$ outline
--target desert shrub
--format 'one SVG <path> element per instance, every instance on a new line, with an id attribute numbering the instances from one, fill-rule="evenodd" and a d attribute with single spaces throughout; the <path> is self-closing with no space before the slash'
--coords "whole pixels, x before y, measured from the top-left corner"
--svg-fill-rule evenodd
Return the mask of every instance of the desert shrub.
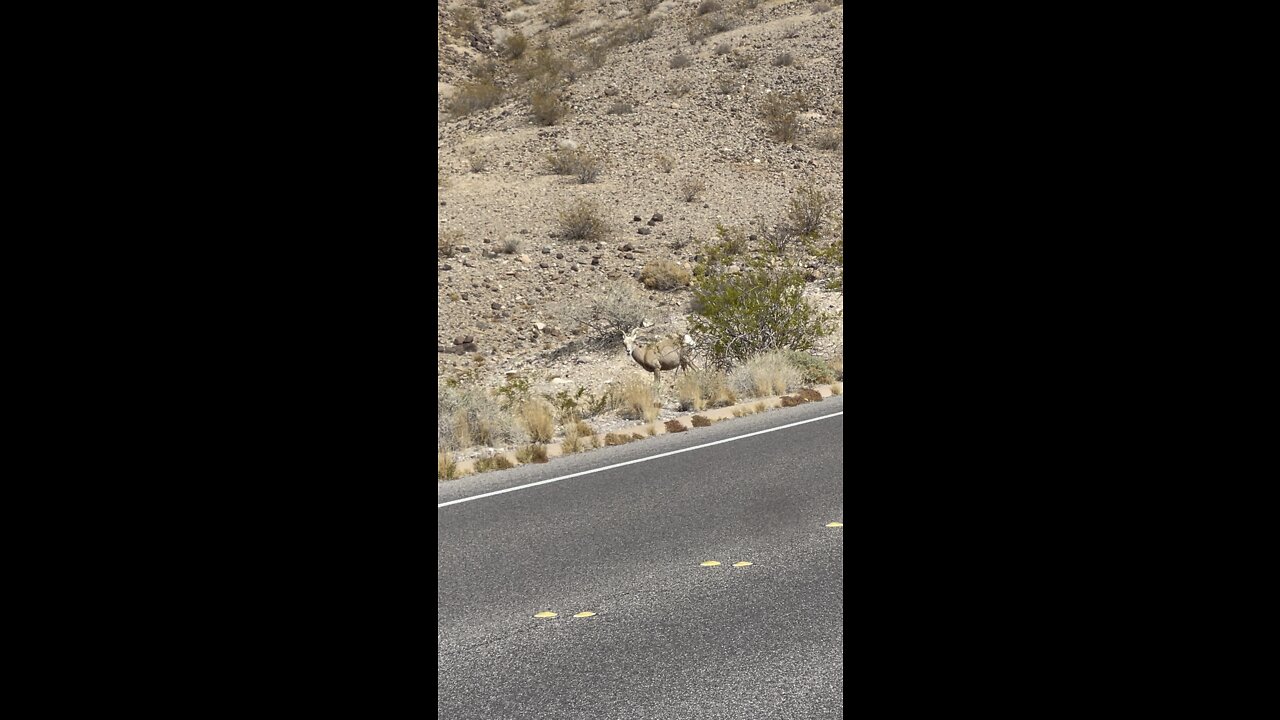
<path id="1" fill-rule="evenodd" d="M 472 173 L 478 173 L 482 172 L 488 168 L 489 161 L 487 156 L 479 153 L 469 156 L 469 165 Z"/>
<path id="2" fill-rule="evenodd" d="M 687 286 L 690 282 L 691 276 L 688 270 L 674 260 L 660 259 L 647 263 L 640 272 L 640 279 L 646 288 L 660 290 L 671 290 Z"/>
<path id="3" fill-rule="evenodd" d="M 704 275 L 694 286 L 694 299 L 699 312 L 690 318 L 690 332 L 711 363 L 722 367 L 770 350 L 809 350 L 817 339 L 831 332 L 833 318 L 810 305 L 803 297 L 804 276 L 789 266 L 771 267 L 762 259 L 751 259 L 744 270 L 738 274 L 717 273 Z"/>
<path id="4" fill-rule="evenodd" d="M 802 398 L 809 402 L 819 402 L 823 401 L 823 397 L 820 392 L 812 388 L 802 388 L 796 392 Z"/>
<path id="5" fill-rule="evenodd" d="M 496 399 L 479 387 L 454 387 L 446 385 L 438 388 L 438 451 L 456 450 L 476 445 L 508 445 L 523 441 L 528 436 L 512 414 Z"/>
<path id="6" fill-rule="evenodd" d="M 571 241 L 598 241 L 604 238 L 608 231 L 608 226 L 597 207 L 593 202 L 586 200 L 579 200 L 568 208 L 560 213 L 558 220 L 562 237 Z"/>
<path id="7" fill-rule="evenodd" d="M 812 14 L 819 14 L 829 12 L 832 10 L 832 6 L 824 2 L 815 3 L 812 7 Z"/>
<path id="8" fill-rule="evenodd" d="M 519 238 L 513 236 L 504 239 L 500 242 L 497 245 L 498 252 L 509 255 L 518 253 L 521 247 L 521 242 Z"/>
<path id="9" fill-rule="evenodd" d="M 699 411 L 705 409 L 706 403 L 698 383 L 690 374 L 686 373 L 675 381 L 675 389 L 679 403 L 679 408 L 684 411 L 692 410 Z"/>
<path id="10" fill-rule="evenodd" d="M 544 89 L 536 89 L 530 95 L 530 102 L 532 115 L 539 124 L 546 126 L 556 125 L 568 112 L 567 106 L 563 104 L 556 92 Z"/>
<path id="11" fill-rule="evenodd" d="M 460 36 L 473 36 L 477 34 L 479 30 L 478 22 L 476 13 L 474 9 L 469 7 L 464 6 L 455 11 L 453 18 L 453 34 Z"/>
<path id="12" fill-rule="evenodd" d="M 796 406 L 808 402 L 800 396 L 782 396 L 780 399 L 780 404 L 783 408 Z"/>
<path id="13" fill-rule="evenodd" d="M 697 6 L 696 13 L 699 17 L 700 16 L 721 10 L 723 6 L 716 0 L 704 0 Z"/>
<path id="14" fill-rule="evenodd" d="M 757 402 L 753 407 L 753 410 L 757 413 L 761 413 L 766 411 L 767 407 L 765 403 L 761 402 Z"/>
<path id="15" fill-rule="evenodd" d="M 576 69 L 572 60 L 555 54 L 549 47 L 540 47 L 532 53 L 526 53 L 525 60 L 516 71 L 518 76 L 523 80 L 529 82 L 536 81 L 549 87 L 553 87 L 567 80 L 571 81 L 576 78 Z"/>
<path id="16" fill-rule="evenodd" d="M 675 160 L 670 155 L 664 154 L 659 154 L 655 156 L 655 160 L 660 171 L 664 173 L 668 173 L 672 172 L 675 166 Z"/>
<path id="17" fill-rule="evenodd" d="M 703 19 L 706 23 L 708 34 L 716 34 L 729 31 L 736 27 L 735 21 L 729 16 L 723 13 L 716 13 L 707 15 Z"/>
<path id="18" fill-rule="evenodd" d="M 647 378 L 632 377 L 611 387 L 611 405 L 617 410 L 619 415 L 625 419 L 652 421 L 657 417 L 658 409 L 653 387 Z"/>
<path id="19" fill-rule="evenodd" d="M 678 196 L 686 202 L 694 202 L 706 189 L 706 185 L 703 179 L 697 176 L 691 176 L 681 181 L 678 191 Z"/>
<path id="20" fill-rule="evenodd" d="M 605 438 L 605 446 L 611 446 L 622 445 L 631 442 L 632 438 L 625 433 L 608 433 Z"/>
<path id="21" fill-rule="evenodd" d="M 716 45 L 713 52 L 717 55 L 729 55 L 733 48 L 731 44 L 726 42 L 727 43 L 721 43 Z"/>
<path id="22" fill-rule="evenodd" d="M 813 238 L 821 233 L 827 218 L 831 215 L 834 203 L 832 198 L 811 184 L 797 188 L 791 199 L 786 222 L 797 234 Z"/>
<path id="23" fill-rule="evenodd" d="M 712 421 L 708 418 L 702 415 L 692 415 L 691 422 L 693 427 L 706 427 L 711 425 Z"/>
<path id="24" fill-rule="evenodd" d="M 668 85 L 668 92 L 675 97 L 682 97 L 690 92 L 692 86 L 689 80 L 683 77 L 670 78 Z"/>
<path id="25" fill-rule="evenodd" d="M 814 143 L 819 149 L 828 150 L 839 150 L 843 144 L 843 129 L 842 128 L 831 128 L 823 131 L 816 136 Z"/>
<path id="26" fill-rule="evenodd" d="M 503 42 L 503 54 L 507 57 L 513 60 L 518 59 L 525 53 L 528 45 L 528 41 L 525 35 L 517 31 L 508 36 Z"/>
<path id="27" fill-rule="evenodd" d="M 790 99 L 775 93 L 770 93 L 761 103 L 760 114 L 765 123 L 769 137 L 778 142 L 789 142 L 795 139 L 799 131 L 799 122 L 794 104 Z"/>
<path id="28" fill-rule="evenodd" d="M 553 408 L 543 399 L 537 398 L 524 403 L 518 408 L 518 416 L 532 441 L 538 443 L 549 443 L 553 436 L 555 424 Z"/>
<path id="29" fill-rule="evenodd" d="M 464 236 L 461 231 L 446 231 L 438 234 L 437 240 L 438 246 L 438 258 L 453 258 Z"/>
<path id="30" fill-rule="evenodd" d="M 611 42 L 616 45 L 620 45 L 640 42 L 652 38 L 656 32 L 659 24 L 656 19 L 647 17 L 624 22 L 611 34 Z"/>
<path id="31" fill-rule="evenodd" d="M 661 4 L 664 0 L 638 0 L 637 4 L 638 8 L 643 14 L 648 15 Z"/>
<path id="32" fill-rule="evenodd" d="M 835 374 L 837 380 L 843 380 L 843 356 L 842 351 L 829 361 L 829 364 Z"/>
<path id="33" fill-rule="evenodd" d="M 802 378 L 800 371 L 793 367 L 785 354 L 778 352 L 767 352 L 753 357 L 735 369 L 730 376 L 730 383 L 739 394 L 746 397 L 780 395 L 801 384 Z"/>
<path id="34" fill-rule="evenodd" d="M 503 89 L 490 79 L 478 79 L 462 85 L 448 102 L 447 107 L 448 111 L 457 118 L 477 111 L 494 107 L 504 99 Z"/>
<path id="35" fill-rule="evenodd" d="M 674 419 L 665 421 L 664 425 L 668 433 L 684 432 L 688 430 L 686 426 L 678 420 Z"/>
<path id="36" fill-rule="evenodd" d="M 794 65 L 794 57 L 792 53 L 788 52 L 783 52 L 776 56 L 770 63 L 775 67 L 782 67 Z"/>
<path id="37" fill-rule="evenodd" d="M 548 156 L 548 161 L 554 173 L 560 175 L 570 175 L 576 177 L 580 184 L 586 184 L 595 182 L 601 173 L 603 164 L 601 159 L 584 150 L 575 148 L 571 149 L 565 147 Z"/>
<path id="38" fill-rule="evenodd" d="M 749 52 L 741 50 L 734 51 L 730 59 L 732 66 L 738 69 L 746 69 L 752 66 L 756 60 L 756 56 Z"/>
<path id="39" fill-rule="evenodd" d="M 797 351 L 786 351 L 785 356 L 790 364 L 800 372 L 802 380 L 806 385 L 827 384 L 835 381 L 835 373 L 825 360 L 805 352 Z"/>
<path id="40" fill-rule="evenodd" d="M 547 451 L 545 445 L 537 444 L 530 444 L 522 446 L 516 450 L 516 456 L 518 461 L 523 464 L 548 462 Z"/>
<path id="41" fill-rule="evenodd" d="M 835 383 L 831 385 L 831 391 L 833 396 L 838 396 L 842 394 L 842 383 Z"/>
<path id="42" fill-rule="evenodd" d="M 574 17 L 578 11 L 578 5 L 577 0 L 558 0 L 555 7 L 552 11 L 550 18 L 550 24 L 554 27 L 558 28 L 567 25 L 573 21 Z"/>
<path id="43" fill-rule="evenodd" d="M 671 68 L 676 69 L 687 67 L 692 64 L 692 60 L 686 55 L 682 53 L 679 53 L 670 60 L 669 64 Z"/>
<path id="44" fill-rule="evenodd" d="M 632 105 L 625 102 L 619 101 L 612 104 L 606 113 L 612 115 L 630 114 L 634 112 L 634 109 Z"/>

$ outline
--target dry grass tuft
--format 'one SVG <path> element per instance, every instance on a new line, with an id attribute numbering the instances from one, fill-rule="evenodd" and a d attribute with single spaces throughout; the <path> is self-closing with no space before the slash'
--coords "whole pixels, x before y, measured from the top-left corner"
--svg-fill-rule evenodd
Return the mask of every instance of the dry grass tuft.
<path id="1" fill-rule="evenodd" d="M 498 453 L 490 457 L 482 457 L 477 459 L 474 464 L 474 468 L 476 472 L 486 472 L 494 470 L 512 469 L 515 465 L 504 453 Z"/>
<path id="2" fill-rule="evenodd" d="M 691 280 L 691 273 L 680 264 L 671 260 L 661 259 L 648 262 L 641 271 L 640 278 L 646 288 L 667 291 L 687 286 Z"/>
<path id="3" fill-rule="evenodd" d="M 607 234 L 608 226 L 597 207 L 592 201 L 580 200 L 559 215 L 560 230 L 563 238 L 572 241 L 599 241 L 604 239 Z"/>
<path id="4" fill-rule="evenodd" d="M 732 386 L 742 397 L 757 397 L 783 394 L 802 383 L 802 374 L 790 361 L 784 352 L 770 352 L 756 356 L 734 370 L 730 380 Z"/>
<path id="5" fill-rule="evenodd" d="M 454 117 L 461 117 L 477 111 L 494 107 L 504 99 L 504 91 L 492 79 L 482 78 L 461 86 L 454 96 L 450 98 L 447 104 L 447 109 Z"/>
<path id="6" fill-rule="evenodd" d="M 541 399 L 534 399 L 519 405 L 518 416 L 530 437 L 535 443 L 549 443 L 553 436 L 555 427 L 554 410 L 550 404 Z"/>
<path id="7" fill-rule="evenodd" d="M 563 148 L 547 156 L 548 162 L 553 173 L 560 175 L 566 175 L 575 176 L 580 184 L 587 184 L 595 182 L 601 173 L 603 164 L 601 159 L 581 149 L 573 148 Z"/>
<path id="8" fill-rule="evenodd" d="M 736 396 L 728 384 L 728 379 L 726 375 L 715 370 L 705 369 L 685 373 L 676 380 L 675 387 L 681 410 L 700 411 L 708 407 L 723 407 L 735 404 Z"/>
<path id="9" fill-rule="evenodd" d="M 766 411 L 768 406 L 763 402 L 758 402 L 752 407 L 756 413 L 762 413 Z"/>
<path id="10" fill-rule="evenodd" d="M 532 92 L 530 96 L 531 111 L 536 121 L 540 124 L 546 126 L 553 126 L 566 116 L 569 108 L 561 102 L 557 93 L 553 91 L 543 89 L 539 89 Z"/>
<path id="11" fill-rule="evenodd" d="M 647 378 L 631 377 L 622 383 L 614 385 L 610 391 L 611 396 L 610 405 L 619 411 L 619 415 L 627 419 L 636 420 L 642 419 L 647 422 L 651 422 L 656 419 L 659 411 L 653 387 Z"/>
<path id="12" fill-rule="evenodd" d="M 664 154 L 659 154 L 655 156 L 655 160 L 660 171 L 664 173 L 671 173 L 675 166 L 675 160 L 670 155 Z"/>
<path id="13" fill-rule="evenodd" d="M 516 456 L 518 461 L 524 464 L 535 463 L 543 463 L 548 462 L 547 450 L 545 446 L 540 444 L 530 444 L 522 446 L 516 450 Z"/>
<path id="14" fill-rule="evenodd" d="M 503 42 L 503 53 L 505 57 L 514 60 L 520 58 L 524 53 L 528 45 L 528 40 L 522 33 L 517 31 L 506 38 Z"/>
<path id="15" fill-rule="evenodd" d="M 622 445 L 632 441 L 631 437 L 624 433 L 608 433 L 605 437 L 605 446 L 611 446 Z"/>
<path id="16" fill-rule="evenodd" d="M 842 383 L 835 383 L 831 385 L 831 391 L 833 396 L 838 396 L 842 394 Z"/>
<path id="17" fill-rule="evenodd" d="M 459 476 L 456 463 L 453 459 L 452 454 L 448 452 L 438 452 L 438 472 L 437 476 L 438 480 L 446 480 L 455 479 Z"/>

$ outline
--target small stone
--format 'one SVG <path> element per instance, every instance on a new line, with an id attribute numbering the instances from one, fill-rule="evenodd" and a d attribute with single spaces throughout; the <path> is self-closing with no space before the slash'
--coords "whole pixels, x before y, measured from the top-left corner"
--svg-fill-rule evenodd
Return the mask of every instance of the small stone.
<path id="1" fill-rule="evenodd" d="M 556 259 L 564 259 L 564 255 L 562 252 L 558 252 L 554 255 Z"/>
<path id="2" fill-rule="evenodd" d="M 635 215 L 632 219 L 633 222 L 638 222 L 642 220 L 642 219 L 639 215 Z"/>
<path id="3" fill-rule="evenodd" d="M 647 226 L 652 227 L 656 225 L 656 221 L 655 221 L 651 219 L 646 224 Z"/>
<path id="4" fill-rule="evenodd" d="M 622 256 L 626 259 L 631 260 L 635 259 L 635 257 L 633 253 L 626 253 Z"/>
<path id="5" fill-rule="evenodd" d="M 448 271 L 452 270 L 452 266 L 450 264 L 446 263 L 440 266 L 440 270 L 444 271 Z"/>
<path id="6" fill-rule="evenodd" d="M 500 310 L 503 308 L 502 304 L 498 302 L 492 302 L 491 305 L 491 309 L 496 310 L 494 311 Z"/>
<path id="7" fill-rule="evenodd" d="M 648 235 L 653 231 L 648 227 L 642 227 L 637 230 L 638 234 L 643 235 Z"/>
<path id="8" fill-rule="evenodd" d="M 621 250 L 625 251 L 629 251 L 634 250 L 634 246 L 630 243 L 626 243 L 622 246 Z"/>
<path id="9" fill-rule="evenodd" d="M 543 261 L 539 263 L 539 267 L 545 269 L 546 269 L 551 267 L 550 263 L 546 261 Z"/>
<path id="10" fill-rule="evenodd" d="M 458 251 L 462 253 L 471 253 L 471 246 L 463 245 L 458 247 Z"/>
<path id="11" fill-rule="evenodd" d="M 593 257 L 591 261 L 591 265 L 596 266 L 600 265 L 600 258 L 598 257 Z M 448 269 L 447 267 L 446 265 L 446 269 Z"/>
<path id="12" fill-rule="evenodd" d="M 544 254 L 550 254 L 552 251 L 552 247 L 550 246 L 545 246 L 540 250 Z"/>
<path id="13" fill-rule="evenodd" d="M 651 220 L 655 222 L 659 222 L 663 221 L 664 217 L 662 213 L 656 213 L 652 216 Z"/>

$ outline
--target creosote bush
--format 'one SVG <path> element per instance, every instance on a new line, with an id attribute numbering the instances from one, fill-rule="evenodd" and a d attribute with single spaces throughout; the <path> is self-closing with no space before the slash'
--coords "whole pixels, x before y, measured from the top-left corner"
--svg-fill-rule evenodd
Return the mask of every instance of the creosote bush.
<path id="1" fill-rule="evenodd" d="M 572 241 L 600 241 L 607 235 L 608 227 L 595 203 L 587 200 L 579 200 L 559 215 L 559 225 L 562 238 Z"/>
<path id="2" fill-rule="evenodd" d="M 813 185 L 807 184 L 796 189 L 791 199 L 786 222 L 797 234 L 813 238 L 820 234 L 834 206 L 833 199 Z"/>
<path id="3" fill-rule="evenodd" d="M 750 258 L 742 272 L 735 274 L 711 272 L 700 278 L 694 287 L 694 303 L 697 313 L 690 318 L 690 331 L 695 341 L 714 365 L 722 367 L 743 362 L 755 355 L 772 350 L 809 350 L 816 340 L 832 331 L 834 318 L 814 308 L 803 296 L 804 277 L 801 271 L 787 265 L 773 266 L 763 258 Z"/>
<path id="4" fill-rule="evenodd" d="M 654 290 L 671 290 L 687 286 L 691 280 L 691 275 L 689 271 L 677 262 L 665 259 L 659 259 L 647 263 L 640 272 L 640 280 L 646 288 Z"/>
<path id="5" fill-rule="evenodd" d="M 771 93 L 761 102 L 760 113 L 765 123 L 770 138 L 778 142 L 791 142 L 796 138 L 799 132 L 799 122 L 795 105 L 791 99 L 775 93 Z"/>

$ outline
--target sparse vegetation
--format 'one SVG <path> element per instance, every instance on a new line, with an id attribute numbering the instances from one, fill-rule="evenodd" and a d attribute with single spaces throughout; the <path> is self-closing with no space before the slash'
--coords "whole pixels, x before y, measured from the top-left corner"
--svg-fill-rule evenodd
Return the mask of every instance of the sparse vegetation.
<path id="1" fill-rule="evenodd" d="M 477 111 L 494 107 L 504 99 L 504 91 L 491 79 L 479 79 L 461 86 L 447 104 L 448 111 L 456 117 L 462 117 Z"/>
<path id="2" fill-rule="evenodd" d="M 827 362 L 823 359 L 802 351 L 788 351 L 784 354 L 788 362 L 801 373 L 801 379 L 806 385 L 827 384 L 835 381 L 835 373 Z"/>
<path id="3" fill-rule="evenodd" d="M 620 101 L 612 103 L 606 114 L 614 115 L 629 114 L 634 113 L 634 109 L 632 105 L 625 102 Z"/>
<path id="4" fill-rule="evenodd" d="M 691 176 L 681 181 L 679 188 L 679 197 L 686 202 L 694 202 L 706 189 L 706 185 L 703 179 L 697 176 Z"/>
<path id="5" fill-rule="evenodd" d="M 530 104 L 533 117 L 540 125 L 551 126 L 556 124 L 568 114 L 568 108 L 561 102 L 558 92 L 542 89 L 537 89 L 530 94 Z"/>
<path id="6" fill-rule="evenodd" d="M 480 387 L 453 387 L 445 385 L 438 388 L 438 452 L 462 449 L 476 445 L 496 446 L 513 444 L 524 440 L 528 436 L 509 411 Z"/>
<path id="7" fill-rule="evenodd" d="M 524 403 L 519 406 L 518 415 L 520 421 L 531 439 L 537 443 L 549 443 L 553 436 L 555 424 L 553 410 L 545 400 L 538 398 Z"/>
<path id="8" fill-rule="evenodd" d="M 692 64 L 692 59 L 683 53 L 679 53 L 671 59 L 669 63 L 671 68 L 676 69 L 685 68 Z"/>
<path id="9" fill-rule="evenodd" d="M 671 290 L 687 286 L 691 280 L 691 273 L 676 261 L 661 259 L 647 263 L 641 271 L 640 278 L 643 285 L 647 288 L 657 290 Z"/>
<path id="10" fill-rule="evenodd" d="M 658 416 L 658 406 L 653 387 L 646 375 L 644 379 L 632 377 L 611 387 L 611 404 L 619 413 L 621 417 L 631 420 L 643 420 L 647 422 L 653 421 Z"/>
<path id="11" fill-rule="evenodd" d="M 693 415 L 691 418 L 692 427 L 706 427 L 711 425 L 712 421 L 708 418 L 702 415 Z"/>
<path id="12" fill-rule="evenodd" d="M 454 460 L 450 452 L 438 452 L 438 467 L 437 480 L 449 480 L 459 477 L 457 464 Z"/>
<path id="13" fill-rule="evenodd" d="M 518 237 L 511 236 L 504 239 L 497 244 L 498 252 L 505 254 L 512 255 L 518 253 L 522 244 Z"/>
<path id="14" fill-rule="evenodd" d="M 656 32 L 659 24 L 656 19 L 647 17 L 623 22 L 614 32 L 611 39 L 613 44 L 621 45 L 639 42 L 652 38 Z"/>
<path id="15" fill-rule="evenodd" d="M 731 43 L 723 43 L 717 44 L 713 52 L 717 55 L 721 56 L 730 54 L 733 49 Z"/>
<path id="16" fill-rule="evenodd" d="M 561 234 L 565 239 L 573 241 L 597 241 L 602 239 L 608 234 L 608 226 L 595 203 L 588 200 L 579 200 L 559 215 L 559 223 Z"/>
<path id="17" fill-rule="evenodd" d="M 516 456 L 518 461 L 523 464 L 536 463 L 544 463 L 548 462 L 547 451 L 545 445 L 535 444 L 530 444 L 522 446 L 516 450 Z"/>
<path id="18" fill-rule="evenodd" d="M 437 238 L 438 246 L 438 258 L 451 258 L 455 255 L 463 237 L 461 231 L 445 231 L 439 233 Z"/>
<path id="19" fill-rule="evenodd" d="M 723 6 L 716 0 L 703 0 L 698 6 L 695 13 L 700 16 L 721 10 Z"/>
<path id="20" fill-rule="evenodd" d="M 838 128 L 831 128 L 818 133 L 814 142 L 819 149 L 835 151 L 841 149 L 843 144 L 843 127 Z"/>
<path id="21" fill-rule="evenodd" d="M 789 362 L 785 354 L 778 352 L 766 352 L 751 358 L 732 372 L 730 376 L 730 383 L 741 396 L 754 397 L 780 395 L 801 384 L 803 375 Z"/>
<path id="22" fill-rule="evenodd" d="M 776 56 L 771 62 L 772 65 L 776 67 L 783 67 L 792 66 L 794 63 L 794 55 L 790 52 L 783 52 Z"/>
<path id="23" fill-rule="evenodd" d="M 602 170 L 603 164 L 599 158 L 579 148 L 563 148 L 549 155 L 547 159 L 553 173 L 560 175 L 568 175 L 576 177 L 580 184 L 594 183 L 598 178 Z"/>
<path id="24" fill-rule="evenodd" d="M 831 215 L 834 204 L 833 199 L 812 184 L 807 184 L 800 187 L 793 193 L 787 217 L 788 224 L 798 234 L 812 238 L 821 233 L 827 218 Z"/>
<path id="25" fill-rule="evenodd" d="M 773 93 L 766 96 L 761 105 L 760 110 L 761 116 L 765 123 L 770 138 L 778 142 L 791 142 L 796 138 L 799 132 L 799 123 L 795 106 L 791 99 L 778 94 Z"/>
<path id="26" fill-rule="evenodd" d="M 838 396 L 842 394 L 842 383 L 835 383 L 831 385 L 831 391 L 833 396 Z"/>
<path id="27" fill-rule="evenodd" d="M 521 58 L 527 49 L 528 41 L 526 37 L 523 33 L 516 31 L 504 39 L 503 44 L 503 53 L 505 57 L 514 60 Z"/>
<path id="28" fill-rule="evenodd" d="M 675 166 L 675 160 L 669 155 L 661 153 L 655 156 L 656 163 L 660 171 L 664 173 L 669 173 L 673 171 Z"/>

